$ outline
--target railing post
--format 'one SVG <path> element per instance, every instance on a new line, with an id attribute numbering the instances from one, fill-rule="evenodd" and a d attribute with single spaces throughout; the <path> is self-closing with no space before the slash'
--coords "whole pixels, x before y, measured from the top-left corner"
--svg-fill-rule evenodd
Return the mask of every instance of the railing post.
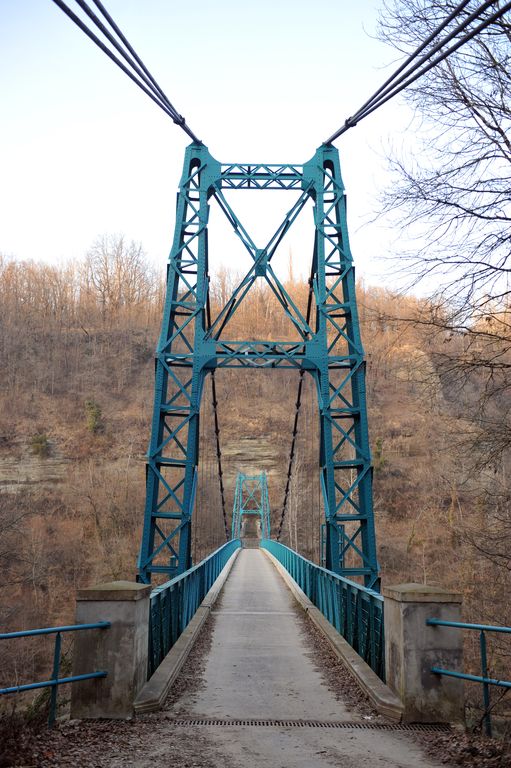
<path id="1" fill-rule="evenodd" d="M 57 683 L 59 676 L 61 653 L 61 633 L 57 632 L 55 639 L 52 679 L 56 683 Z M 52 727 L 56 719 L 58 687 L 55 683 L 51 690 L 50 699 L 50 706 L 48 723 L 49 727 Z"/>
<path id="2" fill-rule="evenodd" d="M 105 669 L 108 673 L 106 678 L 81 682 L 72 686 L 71 699 L 71 718 L 128 718 L 132 716 L 134 700 L 147 679 L 150 586 L 126 581 L 118 581 L 79 590 L 77 595 L 76 614 L 77 623 L 92 623 L 103 620 L 111 622 L 111 628 L 101 631 L 87 630 L 76 633 L 73 656 L 73 676 L 95 669 Z"/>
<path id="3" fill-rule="evenodd" d="M 483 683 L 484 720 L 485 726 L 485 732 L 488 737 L 492 737 L 492 730 L 490 706 L 490 691 L 488 683 Z M 486 639 L 484 630 L 480 630 L 480 646 L 482 677 L 488 678 L 487 654 Z"/>
<path id="4" fill-rule="evenodd" d="M 460 594 L 421 584 L 414 583 L 384 587 L 384 607 L 386 683 L 399 696 L 404 706 L 403 720 L 410 722 L 461 722 L 464 716 L 463 685 L 461 680 L 433 674 L 430 669 L 435 665 L 461 671 L 463 659 L 462 633 L 458 629 L 426 625 L 426 620 L 434 617 L 449 621 L 460 621 L 462 599 Z"/>

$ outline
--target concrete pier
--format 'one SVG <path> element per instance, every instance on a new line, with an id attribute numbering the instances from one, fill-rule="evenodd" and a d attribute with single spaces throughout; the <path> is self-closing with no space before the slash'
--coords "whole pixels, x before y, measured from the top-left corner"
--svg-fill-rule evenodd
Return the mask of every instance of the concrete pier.
<path id="1" fill-rule="evenodd" d="M 147 678 L 149 599 L 151 587 L 126 581 L 118 581 L 79 590 L 77 597 L 76 624 L 83 624 L 109 620 L 111 627 L 105 630 L 87 630 L 76 633 L 73 657 L 73 676 L 105 669 L 108 673 L 107 678 L 84 681 L 71 686 L 71 717 L 76 718 L 132 718 L 134 701 Z"/>
<path id="2" fill-rule="evenodd" d="M 383 588 L 385 617 L 387 685 L 399 696 L 403 704 L 403 720 L 411 722 L 455 723 L 463 721 L 464 711 L 463 680 L 433 674 L 430 670 L 434 665 L 462 672 L 463 664 L 463 633 L 455 628 L 428 626 L 425 621 L 430 618 L 457 622 L 461 621 L 461 595 L 437 587 L 411 583 Z"/>

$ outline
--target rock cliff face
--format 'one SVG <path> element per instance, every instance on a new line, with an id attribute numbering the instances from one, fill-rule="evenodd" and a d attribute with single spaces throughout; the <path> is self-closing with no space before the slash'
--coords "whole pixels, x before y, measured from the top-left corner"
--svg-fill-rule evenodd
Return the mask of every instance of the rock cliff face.
<path id="1" fill-rule="evenodd" d="M 69 459 L 62 455 L 62 453 L 52 448 L 51 455 L 43 458 L 34 454 L 20 442 L 11 445 L 9 451 L 0 456 L 0 493 L 4 492 L 10 493 L 15 492 L 21 488 L 39 485 L 52 486 L 63 481 L 66 474 Z"/>
<path id="2" fill-rule="evenodd" d="M 222 452 L 226 465 L 226 481 L 229 487 L 234 487 L 237 473 L 242 472 L 246 474 L 260 474 L 263 468 L 269 477 L 269 485 L 273 476 L 276 480 L 281 475 L 282 463 L 281 446 L 277 444 L 270 434 L 265 435 L 236 437 L 236 439 L 229 438 L 227 434 L 222 434 Z"/>

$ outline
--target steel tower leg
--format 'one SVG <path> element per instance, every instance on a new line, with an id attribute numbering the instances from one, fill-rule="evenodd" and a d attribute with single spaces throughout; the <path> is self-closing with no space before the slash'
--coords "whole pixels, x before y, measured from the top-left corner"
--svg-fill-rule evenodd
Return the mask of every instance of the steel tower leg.
<path id="1" fill-rule="evenodd" d="M 146 500 L 142 541 L 138 565 L 138 579 L 146 584 L 150 582 L 152 573 L 174 575 L 191 567 L 191 519 L 196 490 L 199 443 L 199 413 L 207 362 L 199 352 L 206 328 L 208 280 L 207 227 L 209 206 L 207 200 L 208 181 L 204 157 L 210 160 L 206 147 L 191 145 L 186 151 L 183 172 L 177 201 L 175 234 L 167 273 L 167 289 L 161 331 L 156 354 L 154 404 L 151 436 L 146 469 Z"/>
<path id="2" fill-rule="evenodd" d="M 312 162 L 304 167 L 304 175 L 313 175 L 315 201 L 314 218 L 316 231 L 313 264 L 314 293 L 316 300 L 316 325 L 311 358 L 316 360 L 315 377 L 319 404 L 321 481 L 326 518 L 326 568 L 345 575 L 363 577 L 366 586 L 378 587 L 378 570 L 372 501 L 372 472 L 367 420 L 365 388 L 365 364 L 356 301 L 354 268 L 349 245 L 346 218 L 346 203 L 337 150 L 326 146 L 319 148 Z"/>

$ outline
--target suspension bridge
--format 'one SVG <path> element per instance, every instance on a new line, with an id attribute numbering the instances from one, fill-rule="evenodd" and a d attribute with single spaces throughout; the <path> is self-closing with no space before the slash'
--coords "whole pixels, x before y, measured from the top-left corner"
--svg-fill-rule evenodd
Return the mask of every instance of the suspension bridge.
<path id="1" fill-rule="evenodd" d="M 53 2 L 192 139 L 185 152 L 177 202 L 175 232 L 167 270 L 167 290 L 156 354 L 153 413 L 146 471 L 146 500 L 136 582 L 117 582 L 86 588 L 77 594 L 77 625 L 36 630 L 57 636 L 52 679 L 0 691 L 4 694 L 46 686 L 51 688 L 51 720 L 55 720 L 58 685 L 72 681 L 72 718 L 125 718 L 165 710 L 174 729 L 207 729 L 210 747 L 223 755 L 227 765 L 327 765 L 437 765 L 404 735 L 406 730 L 444 728 L 463 717 L 462 681 L 469 678 L 483 684 L 487 731 L 491 728 L 489 686 L 511 686 L 487 676 L 485 633 L 509 629 L 462 624 L 459 595 L 423 585 L 381 586 L 376 544 L 364 358 L 346 216 L 346 199 L 338 151 L 332 143 L 508 11 L 511 5 L 486 2 L 471 11 L 463 1 L 354 115 L 300 163 L 226 162 L 216 159 L 175 108 L 102 3 L 77 1 L 82 17 L 61 0 Z M 281 507 L 271 510 L 265 470 L 237 475 L 232 513 L 227 509 L 217 377 L 224 371 L 288 372 L 296 381 L 295 409 Z M 306 376 L 314 383 L 319 450 L 318 463 L 322 511 L 320 562 L 313 562 L 281 542 L 289 506 Z M 208 388 L 213 410 L 215 457 L 225 543 L 198 563 L 193 561 L 192 537 L 200 472 L 200 421 Z M 220 306 L 212 302 L 208 226 L 213 206 L 224 216 L 250 260 L 249 268 Z M 307 295 L 303 307 L 290 293 L 274 268 L 280 246 L 294 222 L 312 208 L 309 224 L 313 242 Z M 233 317 L 261 281 L 275 299 L 290 331 L 286 338 L 238 336 Z M 290 202 L 281 222 L 267 242 L 259 242 L 239 218 L 231 194 L 245 192 L 282 193 Z M 313 623 L 327 647 L 372 705 L 371 715 L 363 716 L 329 686 L 303 619 Z M 197 639 L 209 630 L 210 637 L 201 690 L 168 703 L 168 696 Z M 466 675 L 462 663 L 462 628 L 481 632 L 482 675 Z M 76 632 L 73 674 L 60 676 L 60 637 L 65 632 Z"/>

